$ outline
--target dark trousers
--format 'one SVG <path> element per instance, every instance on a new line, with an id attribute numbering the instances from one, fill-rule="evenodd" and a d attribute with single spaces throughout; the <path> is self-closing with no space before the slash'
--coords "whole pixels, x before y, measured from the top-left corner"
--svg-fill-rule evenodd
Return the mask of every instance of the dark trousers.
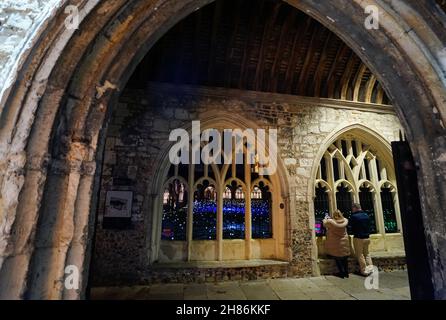
<path id="1" fill-rule="evenodd" d="M 334 257 L 337 267 L 341 276 L 348 276 L 349 272 L 348 269 L 348 256 L 344 257 Z"/>

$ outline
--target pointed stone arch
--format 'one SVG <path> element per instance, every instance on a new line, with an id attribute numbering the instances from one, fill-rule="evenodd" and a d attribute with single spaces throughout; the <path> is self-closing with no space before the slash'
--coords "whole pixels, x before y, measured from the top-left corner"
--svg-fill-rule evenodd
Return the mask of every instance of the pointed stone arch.
<path id="1" fill-rule="evenodd" d="M 0 166 L 2 170 L 0 229 L 0 296 L 11 298 L 61 298 L 72 299 L 84 296 L 87 281 L 92 229 L 94 224 L 95 186 L 104 121 L 116 102 L 119 93 L 144 54 L 170 27 L 187 15 L 211 1 L 197 0 L 131 1 L 113 1 L 85 0 L 80 2 L 81 14 L 80 31 L 64 29 L 66 1 L 47 9 L 42 22 L 32 30 L 28 45 L 21 50 L 16 63 L 8 75 L 8 83 L 1 92 Z M 446 90 L 444 53 L 446 16 L 433 2 L 419 2 L 393 1 L 391 5 L 384 1 L 369 1 L 382 12 L 381 28 L 373 33 L 363 27 L 364 1 L 341 0 L 337 2 L 304 0 L 287 0 L 290 4 L 312 16 L 337 34 L 358 54 L 374 73 L 387 92 L 403 124 L 419 167 L 420 191 L 436 298 L 444 298 L 446 294 L 444 286 L 446 255 L 439 246 L 445 241 L 446 225 L 442 209 L 446 206 L 446 192 L 443 187 L 446 182 L 446 140 L 445 136 L 446 110 L 445 104 Z M 81 289 L 77 291 L 65 290 L 63 286 L 64 265 L 77 264 L 81 267 Z"/>
<path id="2" fill-rule="evenodd" d="M 273 194 L 272 201 L 274 205 L 272 211 L 273 225 L 273 234 L 278 234 L 273 236 L 276 258 L 287 261 L 291 260 L 291 249 L 289 245 L 292 236 L 290 227 L 291 213 L 289 209 L 294 205 L 289 186 L 291 179 L 279 154 L 277 154 L 277 171 L 266 179 L 261 177 L 254 181 L 250 181 L 250 190 L 247 189 L 247 185 L 237 177 L 220 174 L 229 172 L 231 165 L 226 164 L 219 167 L 215 164 L 209 165 L 209 171 L 213 167 L 214 174 L 217 178 L 214 180 L 208 177 L 202 177 L 189 186 L 192 194 L 194 189 L 205 180 L 212 182 L 216 189 L 218 194 L 224 193 L 224 186 L 230 182 L 235 181 L 242 186 L 245 194 L 245 198 L 250 195 L 253 187 L 260 182 L 266 183 Z M 149 206 L 153 210 L 149 210 L 151 217 L 147 217 L 152 221 L 151 233 L 152 235 L 146 244 L 149 249 L 149 259 L 150 263 L 157 261 L 160 250 L 160 218 L 161 214 L 160 203 L 161 196 L 160 187 L 165 183 L 165 179 L 171 165 L 169 158 L 169 150 L 174 142 L 166 142 L 159 153 L 156 162 L 160 165 L 155 178 L 149 187 L 147 192 L 151 194 Z M 209 129 L 223 130 L 228 129 L 253 130 L 255 135 L 257 129 L 265 129 L 260 127 L 258 123 L 245 117 L 224 111 L 216 112 L 205 112 L 200 117 L 200 123 L 201 131 Z M 222 249 L 218 249 L 216 254 L 217 260 L 223 259 Z M 191 133 L 192 128 L 191 124 L 187 124 L 181 128 Z M 191 250 L 192 245 L 189 239 L 187 257 L 192 257 Z M 260 244 L 255 244 L 257 250 L 251 251 L 259 251 Z M 190 165 L 193 171 L 194 165 Z M 283 245 L 283 249 L 278 247 Z M 250 252 L 249 248 L 246 252 Z"/>
<path id="3" fill-rule="evenodd" d="M 309 185 L 310 204 L 313 204 L 317 185 L 329 184 L 329 190 L 330 211 L 341 209 L 337 203 L 337 187 L 343 186 L 348 188 L 353 202 L 371 205 L 368 209 L 374 218 L 372 241 L 372 246 L 377 251 L 403 250 L 402 227 L 394 170 L 390 143 L 380 134 L 360 123 L 355 123 L 336 130 L 325 138 L 316 156 Z M 349 154 L 346 159 L 342 154 L 343 162 L 343 170 L 351 173 L 344 173 L 344 178 L 340 173 L 336 179 L 331 172 L 327 174 L 327 181 L 320 177 L 318 169 L 323 158 L 331 160 L 333 156 L 327 157 L 327 152 L 331 148 L 337 148 L 332 152 L 328 152 L 328 154 L 343 153 L 340 146 L 334 143 L 341 143 L 341 139 L 344 141 Z M 382 186 L 391 186 L 395 215 L 398 232 L 386 228 L 381 196 Z M 318 239 L 318 251 L 323 251 L 323 239 Z M 351 155 L 353 142 L 355 140 L 356 155 Z M 368 144 L 365 150 L 357 145 L 358 142 Z M 364 186 L 371 195 L 362 195 Z M 366 162 L 365 157 L 371 158 L 374 162 Z M 313 206 L 311 212 L 317 211 Z M 369 172 L 367 177 L 365 166 Z M 344 215 L 350 213 L 343 211 Z M 378 159 L 381 164 L 377 165 Z"/>

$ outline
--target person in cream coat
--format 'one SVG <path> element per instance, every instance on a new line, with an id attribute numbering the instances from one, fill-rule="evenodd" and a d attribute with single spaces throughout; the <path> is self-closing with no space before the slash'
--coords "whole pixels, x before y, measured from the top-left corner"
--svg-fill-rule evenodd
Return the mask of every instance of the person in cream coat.
<path id="1" fill-rule="evenodd" d="M 327 254 L 334 258 L 339 271 L 340 272 L 336 275 L 342 278 L 349 278 L 348 263 L 348 258 L 350 255 L 350 248 L 349 237 L 347 233 L 348 219 L 344 218 L 343 214 L 337 209 L 333 214 L 331 218 L 327 217 L 323 220 L 323 224 L 327 231 L 327 235 L 325 245 L 325 247 Z"/>

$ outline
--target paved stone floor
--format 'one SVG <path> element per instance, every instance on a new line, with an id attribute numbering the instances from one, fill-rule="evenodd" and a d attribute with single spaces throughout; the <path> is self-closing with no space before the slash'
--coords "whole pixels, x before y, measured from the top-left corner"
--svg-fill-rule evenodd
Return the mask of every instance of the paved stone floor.
<path id="1" fill-rule="evenodd" d="M 150 286 L 121 287 L 113 288 L 92 288 L 91 299 L 132 300 L 410 300 L 410 293 L 407 272 L 403 271 L 392 272 L 379 274 L 379 289 L 366 290 L 364 283 L 365 278 L 351 274 L 349 279 L 342 279 L 332 276 L 328 276 L 299 279 L 276 279 L 241 282 L 229 282 L 198 284 L 158 284 Z"/>

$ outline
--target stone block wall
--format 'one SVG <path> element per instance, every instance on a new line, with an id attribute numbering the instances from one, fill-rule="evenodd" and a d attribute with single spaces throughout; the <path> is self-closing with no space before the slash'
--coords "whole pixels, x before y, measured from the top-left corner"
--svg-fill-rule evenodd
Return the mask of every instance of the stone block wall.
<path id="1" fill-rule="evenodd" d="M 373 106 L 342 106 L 342 103 L 330 104 L 320 100 L 279 95 L 247 92 L 235 90 L 199 88 L 152 84 L 148 90 L 128 90 L 124 92 L 108 126 L 103 163 L 93 266 L 93 284 L 119 282 L 123 278 L 142 279 L 150 271 L 149 262 L 152 204 L 152 195 L 161 190 L 153 190 L 153 178 L 160 168 L 160 154 L 165 152 L 170 130 L 190 125 L 192 120 L 199 120 L 210 114 L 229 114 L 252 121 L 260 128 L 277 128 L 280 158 L 286 168 L 286 178 L 289 188 L 289 223 L 286 227 L 292 238 L 285 244 L 292 251 L 291 268 L 300 276 L 314 275 L 314 265 L 317 259 L 313 234 L 311 205 L 312 200 L 308 192 L 313 182 L 312 169 L 320 161 L 316 157 L 325 139 L 351 124 L 361 124 L 378 133 L 390 142 L 397 139 L 401 128 L 397 117 L 390 107 L 375 106 L 377 111 L 373 112 Z M 107 190 L 130 190 L 134 192 L 131 226 L 124 230 L 106 230 L 102 228 L 105 199 Z"/>
<path id="2" fill-rule="evenodd" d="M 0 82 L 2 85 L 0 92 L 10 85 L 10 83 L 6 83 L 7 79 L 20 56 L 25 51 L 29 41 L 32 39 L 40 23 L 45 20 L 52 10 L 55 10 L 61 2 L 60 0 L 49 0 L 45 1 L 39 0 L 2 0 L 0 3 Z"/>

